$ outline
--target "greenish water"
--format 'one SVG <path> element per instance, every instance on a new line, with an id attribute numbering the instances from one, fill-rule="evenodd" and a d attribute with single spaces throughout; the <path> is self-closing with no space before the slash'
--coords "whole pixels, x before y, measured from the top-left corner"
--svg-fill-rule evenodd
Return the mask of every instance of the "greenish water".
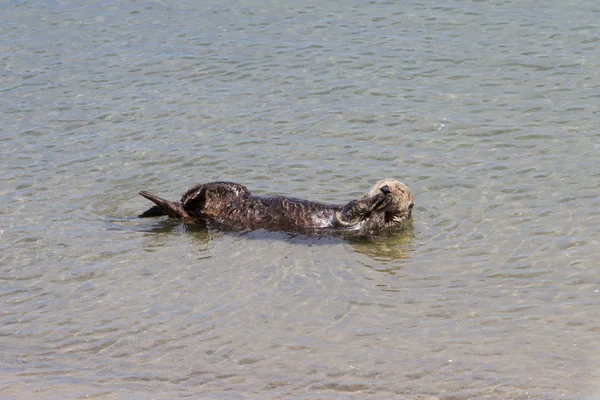
<path id="1" fill-rule="evenodd" d="M 299 3 L 259 1 L 191 2 L 9 2 L 1 6 L 0 47 L 0 398 L 75 398 L 340 399 L 594 399 L 600 396 L 600 284 L 598 255 L 600 251 L 600 34 L 600 8 L 596 1 L 534 1 L 359 2 L 355 0 Z M 400 234 L 373 242 L 350 243 L 330 238 L 305 238 L 265 232 L 238 234 L 188 229 L 173 221 L 133 218 L 150 204 L 136 193 L 145 189 L 175 200 L 192 184 L 216 180 L 238 181 L 257 194 L 283 194 L 327 202 L 344 202 L 362 195 L 379 178 L 398 178 L 410 187 L 416 199 L 413 225 Z"/>

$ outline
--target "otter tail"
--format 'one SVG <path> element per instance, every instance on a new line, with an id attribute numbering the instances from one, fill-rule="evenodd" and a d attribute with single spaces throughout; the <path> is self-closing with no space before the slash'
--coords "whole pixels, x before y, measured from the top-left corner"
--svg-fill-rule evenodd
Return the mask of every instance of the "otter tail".
<path id="1" fill-rule="evenodd" d="M 163 199 L 149 192 L 145 191 L 141 191 L 139 194 L 149 200 L 156 204 L 156 207 L 155 205 L 138 216 L 142 218 L 159 216 L 166 215 L 172 218 L 188 220 L 189 216 L 188 215 L 180 204 Z"/>

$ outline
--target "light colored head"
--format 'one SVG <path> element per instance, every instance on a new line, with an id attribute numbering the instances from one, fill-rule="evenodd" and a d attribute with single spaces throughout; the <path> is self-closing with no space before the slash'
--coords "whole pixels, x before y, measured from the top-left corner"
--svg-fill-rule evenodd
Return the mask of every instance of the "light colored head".
<path id="1" fill-rule="evenodd" d="M 394 179 L 384 179 L 379 181 L 367 192 L 363 198 L 374 196 L 381 192 L 382 187 L 387 186 L 393 199 L 385 210 L 385 222 L 393 225 L 397 224 L 399 225 L 411 218 L 413 206 L 414 206 L 414 199 L 407 186 L 400 182 Z"/>

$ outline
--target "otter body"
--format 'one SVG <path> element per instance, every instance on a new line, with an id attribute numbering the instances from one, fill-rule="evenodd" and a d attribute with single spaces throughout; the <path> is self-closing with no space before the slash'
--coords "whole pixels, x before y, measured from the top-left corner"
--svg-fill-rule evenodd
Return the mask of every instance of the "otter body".
<path id="1" fill-rule="evenodd" d="M 339 231 L 366 234 L 376 233 L 380 231 L 400 228 L 403 222 L 410 219 L 413 205 L 413 198 L 406 186 L 396 180 L 381 180 L 361 199 L 351 201 L 344 205 L 326 204 L 281 196 L 269 197 L 254 196 L 245 186 L 230 182 L 213 182 L 194 186 L 185 193 L 179 203 L 165 200 L 146 191 L 139 194 L 157 204 L 139 216 L 150 217 L 165 215 L 179 219 L 188 224 L 199 223 L 226 230 L 259 229 L 294 231 L 334 231 Z"/>

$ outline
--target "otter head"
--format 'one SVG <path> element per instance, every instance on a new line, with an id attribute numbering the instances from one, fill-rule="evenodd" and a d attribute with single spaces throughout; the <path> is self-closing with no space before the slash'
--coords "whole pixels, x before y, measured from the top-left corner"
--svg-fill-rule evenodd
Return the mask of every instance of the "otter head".
<path id="1" fill-rule="evenodd" d="M 363 198 L 366 198 L 376 196 L 380 192 L 389 190 L 389 194 L 392 198 L 382 211 L 384 218 L 385 228 L 401 227 L 403 223 L 411 218 L 414 205 L 414 199 L 407 186 L 397 180 L 391 179 L 384 179 L 379 181 L 367 192 Z"/>

